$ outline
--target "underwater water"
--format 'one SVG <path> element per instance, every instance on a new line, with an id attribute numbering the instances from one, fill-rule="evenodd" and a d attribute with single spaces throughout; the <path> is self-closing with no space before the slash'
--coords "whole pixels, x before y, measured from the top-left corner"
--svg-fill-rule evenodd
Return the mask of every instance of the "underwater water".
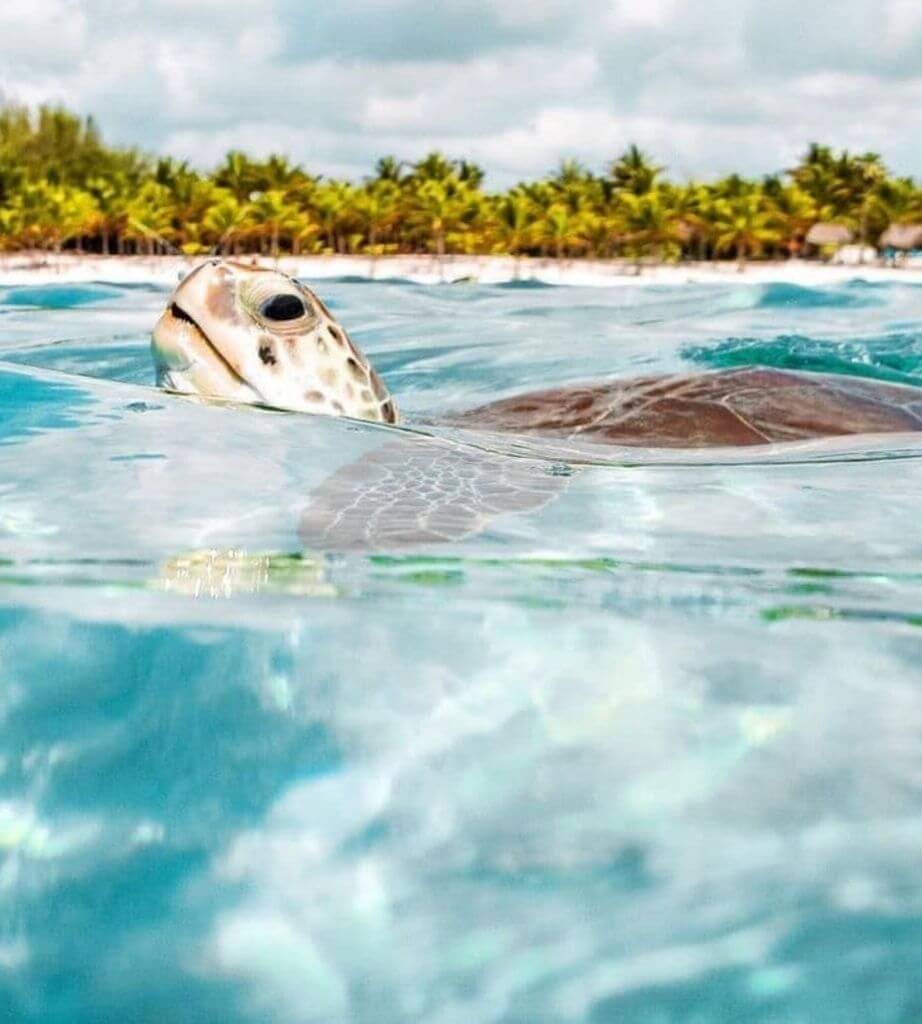
<path id="1" fill-rule="evenodd" d="M 191 401 L 155 390 L 147 337 L 167 294 L 156 286 L 64 285 L 0 289 L 0 1018 L 26 1022 L 481 1022 L 917 1024 L 922 1013 L 922 435 L 856 438 L 767 449 L 686 453 L 544 444 L 428 426 L 442 412 L 545 385 L 616 375 L 755 364 L 837 371 L 922 385 L 922 288 L 857 282 L 821 290 L 756 284 L 596 289 L 340 282 L 319 288 L 387 381 L 410 422 L 407 430 Z M 428 544 L 390 527 L 395 501 L 435 506 L 449 477 L 468 497 L 440 512 L 445 540 Z M 511 487 L 519 497 L 496 511 L 488 496 Z"/>

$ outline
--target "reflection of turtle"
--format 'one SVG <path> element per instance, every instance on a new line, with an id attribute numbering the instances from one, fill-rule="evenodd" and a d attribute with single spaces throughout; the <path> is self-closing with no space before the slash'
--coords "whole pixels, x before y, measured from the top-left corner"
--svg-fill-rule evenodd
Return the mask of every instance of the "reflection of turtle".
<path id="1" fill-rule="evenodd" d="M 858 378 L 752 368 L 713 373 L 639 378 L 552 389 L 498 401 L 442 420 L 447 426 L 582 440 L 599 444 L 678 448 L 756 445 L 838 435 L 922 431 L 922 389 Z M 314 292 L 278 272 L 216 259 L 202 265 L 181 282 L 155 329 L 153 345 L 159 383 L 181 393 L 211 396 L 291 410 L 340 415 L 391 424 L 398 422 L 397 407 L 378 376 Z M 539 507 L 561 488 L 562 480 L 548 463 L 461 450 L 430 440 L 397 435 L 395 442 L 337 473 L 314 495 L 301 532 L 306 543 L 327 547 L 382 546 L 459 538 L 477 530 L 497 514 Z"/>
<path id="2" fill-rule="evenodd" d="M 193 552 L 169 559 L 161 568 L 156 586 L 166 591 L 196 597 L 228 597 L 243 593 L 257 593 L 268 589 L 312 597 L 329 597 L 337 595 L 337 591 L 327 580 L 323 564 L 308 557 L 261 554 L 252 556 L 241 550 L 212 549 Z"/>

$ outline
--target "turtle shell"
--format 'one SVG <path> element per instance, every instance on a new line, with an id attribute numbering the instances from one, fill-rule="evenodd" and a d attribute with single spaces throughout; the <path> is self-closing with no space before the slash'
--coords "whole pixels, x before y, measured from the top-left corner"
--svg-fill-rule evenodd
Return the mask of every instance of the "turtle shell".
<path id="1" fill-rule="evenodd" d="M 758 445 L 852 434 L 922 431 L 922 389 L 858 378 L 761 369 L 742 369 L 689 376 L 651 377 L 536 392 L 492 403 L 451 418 L 450 422 L 468 428 L 583 439 L 615 445 L 682 448 Z M 328 550 L 396 550 L 456 541 L 481 531 L 498 515 L 536 510 L 554 499 L 570 482 L 543 459 L 515 458 L 420 435 L 397 438 L 336 472 L 312 493 L 299 527 L 306 548 Z"/>
<path id="2" fill-rule="evenodd" d="M 761 368 L 747 368 L 686 376 L 645 377 L 534 392 L 491 403 L 451 418 L 454 424 L 497 431 L 570 437 L 581 436 L 598 443 L 655 447 L 695 447 L 757 445 L 840 435 L 922 431 L 922 389 L 850 376 L 807 373 Z"/>

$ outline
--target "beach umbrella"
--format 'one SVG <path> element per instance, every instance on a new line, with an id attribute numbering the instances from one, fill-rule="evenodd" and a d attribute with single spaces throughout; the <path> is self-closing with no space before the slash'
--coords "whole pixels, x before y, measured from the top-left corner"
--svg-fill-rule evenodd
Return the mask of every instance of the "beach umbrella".
<path id="1" fill-rule="evenodd" d="M 853 233 L 846 225 L 835 223 L 816 223 L 809 230 L 805 239 L 807 244 L 820 247 L 846 245 L 853 240 Z"/>
<path id="2" fill-rule="evenodd" d="M 890 226 L 881 236 L 879 240 L 879 247 L 908 251 L 922 247 L 922 224 L 900 224 Z"/>

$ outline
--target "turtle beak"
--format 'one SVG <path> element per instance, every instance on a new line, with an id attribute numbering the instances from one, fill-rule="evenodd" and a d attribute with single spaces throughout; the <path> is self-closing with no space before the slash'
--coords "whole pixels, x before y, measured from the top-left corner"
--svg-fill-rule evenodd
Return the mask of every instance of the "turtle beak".
<path id="1" fill-rule="evenodd" d="M 193 330 L 173 313 L 175 308 L 172 304 L 164 312 L 155 325 L 152 336 L 152 353 L 155 364 L 158 386 L 171 387 L 170 375 L 174 371 L 181 372 L 188 370 L 194 359 L 193 351 L 196 342 L 205 340 L 203 335 L 197 339 Z"/>
<path id="2" fill-rule="evenodd" d="M 176 296 L 159 319 L 152 334 L 152 353 L 155 364 L 157 385 L 176 392 L 218 397 L 251 403 L 260 401 L 260 396 L 239 377 L 210 342 L 202 328 L 176 301 Z"/>

